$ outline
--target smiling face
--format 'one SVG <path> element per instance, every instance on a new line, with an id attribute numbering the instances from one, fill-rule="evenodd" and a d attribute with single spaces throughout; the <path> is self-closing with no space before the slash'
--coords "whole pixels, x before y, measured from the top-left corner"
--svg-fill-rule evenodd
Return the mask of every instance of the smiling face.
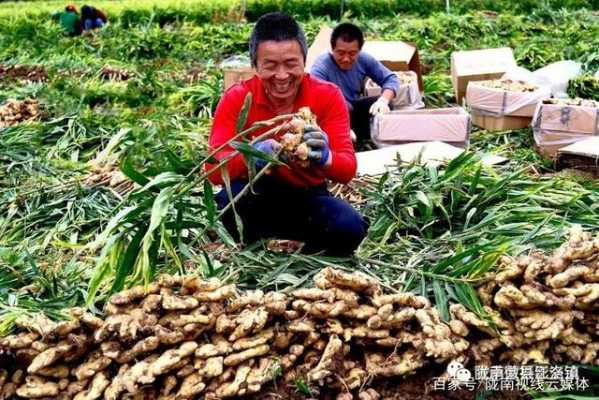
<path id="1" fill-rule="evenodd" d="M 293 103 L 300 86 L 304 73 L 304 62 L 302 50 L 300 44 L 295 40 L 274 41 L 270 40 L 259 43 L 257 50 L 256 69 L 258 75 L 262 81 L 267 94 L 271 99 L 277 103 Z"/>
<path id="2" fill-rule="evenodd" d="M 359 42 L 355 40 L 349 42 L 345 41 L 341 38 L 338 38 L 336 41 L 335 46 L 332 52 L 334 60 L 337 64 L 342 70 L 350 70 L 357 60 L 360 51 Z"/>

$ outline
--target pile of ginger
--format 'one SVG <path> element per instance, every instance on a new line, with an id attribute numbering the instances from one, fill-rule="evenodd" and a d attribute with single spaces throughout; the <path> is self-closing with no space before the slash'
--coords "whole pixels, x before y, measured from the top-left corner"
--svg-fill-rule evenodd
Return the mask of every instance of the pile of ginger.
<path id="1" fill-rule="evenodd" d="M 413 374 L 427 367 L 458 361 L 465 365 L 480 365 L 572 362 L 599 365 L 598 272 L 599 240 L 576 230 L 568 241 L 551 256 L 537 252 L 517 258 L 503 258 L 499 267 L 478 290 L 485 313 L 475 313 L 460 304 L 449 305 L 450 319 L 445 322 L 427 298 L 408 293 L 387 293 L 376 280 L 361 273 L 325 268 L 314 277 L 314 287 L 296 289 L 286 292 L 241 291 L 234 285 L 214 279 L 203 280 L 196 276 L 163 275 L 147 287 L 137 286 L 113 295 L 105 306 L 103 319 L 80 308 L 69 309 L 69 320 L 54 323 L 42 316 L 18 321 L 19 333 L 0 339 L 0 398 L 105 399 L 220 399 L 249 396 L 256 398 L 277 386 L 295 387 L 298 382 L 305 382 L 313 393 L 331 393 L 339 399 L 377 400 L 377 384 Z"/>

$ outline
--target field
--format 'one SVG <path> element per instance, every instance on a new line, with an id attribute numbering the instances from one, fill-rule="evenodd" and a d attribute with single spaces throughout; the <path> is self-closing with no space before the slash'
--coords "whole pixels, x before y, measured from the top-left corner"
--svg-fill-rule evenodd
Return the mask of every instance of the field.
<path id="1" fill-rule="evenodd" d="M 53 318 L 61 318 L 66 307 L 87 305 L 98 314 L 109 295 L 136 284 L 152 282 L 159 273 L 192 273 L 236 283 L 241 289 L 282 289 L 307 285 L 324 266 L 363 272 L 378 279 L 387 291 L 408 291 L 430 298 L 445 321 L 450 319 L 448 304 L 457 303 L 484 315 L 476 289 L 489 273 L 497 270 L 501 255 L 518 256 L 535 249 L 551 252 L 566 241 L 569 229 L 576 225 L 593 234 L 599 231 L 599 183 L 586 175 L 557 171 L 534 151 L 531 129 L 491 132 L 474 129 L 469 152 L 442 167 L 403 166 L 399 173 L 355 181 L 346 188 L 335 188 L 336 193 L 352 200 L 371 222 L 368 236 L 353 258 L 338 259 L 275 251 L 264 242 L 240 249 L 221 226 L 214 203 L 214 190 L 200 171 L 209 158 L 207 143 L 212 114 L 222 92 L 222 74 L 217 64 L 227 56 L 247 53 L 247 40 L 257 14 L 277 7 L 278 2 L 242 2 L 188 1 L 98 2 L 94 5 L 107 10 L 111 22 L 106 28 L 87 36 L 69 38 L 47 16 L 64 4 L 54 1 L 0 3 L 0 106 L 10 99 L 32 99 L 30 120 L 0 126 L 0 334 L 12 332 L 16 319 L 42 311 Z M 449 56 L 454 50 L 506 46 L 512 47 L 519 65 L 533 70 L 564 58 L 582 62 L 586 77 L 599 70 L 599 19 L 596 2 L 489 2 L 486 11 L 467 8 L 477 2 L 463 2 L 450 14 L 443 13 L 445 2 L 431 1 L 428 9 L 413 2 L 400 2 L 404 8 L 392 8 L 393 2 L 380 1 L 381 7 L 365 7 L 362 2 L 349 2 L 344 11 L 336 1 L 309 8 L 294 0 L 285 6 L 298 15 L 310 43 L 323 23 L 335 24 L 340 12 L 363 27 L 368 39 L 415 41 L 423 63 L 425 103 L 431 108 L 455 103 L 449 73 Z M 571 88 L 570 94 L 597 98 L 599 91 L 582 77 Z M 510 158 L 506 165 L 485 168 L 480 161 L 482 151 Z M 26 69 L 4 73 L 17 64 Z M 406 11 L 397 15 L 388 9 Z"/>

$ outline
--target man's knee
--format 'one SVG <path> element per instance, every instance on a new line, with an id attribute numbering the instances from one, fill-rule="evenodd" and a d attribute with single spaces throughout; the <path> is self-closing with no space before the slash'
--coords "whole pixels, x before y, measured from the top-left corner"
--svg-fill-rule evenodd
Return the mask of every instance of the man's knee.
<path id="1" fill-rule="evenodd" d="M 367 235 L 368 224 L 364 218 L 349 204 L 343 200 L 332 197 L 321 198 L 320 218 L 324 219 L 325 228 L 321 239 L 330 252 L 336 255 L 349 255 L 356 249 Z"/>
<path id="2" fill-rule="evenodd" d="M 215 201 L 219 209 L 224 208 L 230 201 L 229 195 L 225 187 L 223 187 L 220 192 L 215 195 Z M 233 198 L 243 190 L 248 183 L 244 181 L 233 181 L 230 188 L 231 190 L 231 194 Z"/>
<path id="3" fill-rule="evenodd" d="M 349 210 L 344 210 L 335 220 L 330 223 L 329 228 L 331 232 L 336 238 L 338 242 L 352 248 L 352 251 L 356 249 L 366 236 L 368 227 L 368 225 L 362 216 L 352 208 Z"/>

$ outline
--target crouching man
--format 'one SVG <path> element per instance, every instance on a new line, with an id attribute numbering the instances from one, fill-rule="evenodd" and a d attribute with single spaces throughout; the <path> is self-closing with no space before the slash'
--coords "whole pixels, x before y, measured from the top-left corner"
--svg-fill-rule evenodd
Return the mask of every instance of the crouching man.
<path id="1" fill-rule="evenodd" d="M 243 241 L 249 243 L 265 238 L 298 240 L 305 243 L 304 252 L 324 251 L 328 255 L 347 256 L 354 252 L 367 233 L 367 224 L 360 214 L 348 203 L 332 196 L 327 190 L 326 181 L 348 183 L 356 174 L 356 160 L 349 133 L 350 129 L 348 111 L 340 90 L 332 84 L 314 78 L 304 72 L 307 48 L 304 32 L 294 19 L 282 13 L 270 13 L 261 17 L 256 24 L 250 38 L 250 57 L 257 74 L 250 79 L 233 86 L 225 92 L 216 109 L 209 142 L 210 149 L 215 149 L 228 141 L 235 135 L 236 123 L 246 95 L 251 92 L 252 98 L 245 129 L 255 122 L 272 118 L 278 115 L 297 112 L 301 107 L 308 107 L 316 117 L 318 127 L 307 127 L 304 138 L 309 148 L 309 167 L 292 163 L 274 167 L 253 186 L 253 193 L 249 190 L 234 206 L 243 223 Z M 234 196 L 248 184 L 247 166 L 242 155 L 237 155 L 226 164 Z M 256 143 L 255 147 L 261 151 L 275 156 L 280 147 L 276 136 Z M 223 217 L 223 224 L 233 236 L 239 239 L 233 211 L 229 209 Z M 230 202 L 224 188 L 217 196 L 217 206 L 221 209 Z M 235 150 L 227 146 L 214 157 L 221 160 Z M 214 184 L 223 184 L 223 178 L 219 171 L 209 177 Z M 253 131 L 249 137 L 253 138 L 265 132 L 269 128 Z M 257 168 L 264 168 L 265 162 L 257 162 Z"/>
<path id="2" fill-rule="evenodd" d="M 399 88 L 399 80 L 396 75 L 368 53 L 362 51 L 364 41 L 363 34 L 359 27 L 350 23 L 342 23 L 333 29 L 330 40 L 332 52 L 320 55 L 315 61 L 310 72 L 313 76 L 335 84 L 341 89 L 350 111 L 351 128 L 361 143 L 370 140 L 370 115 L 390 112 L 389 102 L 395 97 Z M 361 98 L 364 81 L 368 77 L 383 89 L 381 95 Z"/>

